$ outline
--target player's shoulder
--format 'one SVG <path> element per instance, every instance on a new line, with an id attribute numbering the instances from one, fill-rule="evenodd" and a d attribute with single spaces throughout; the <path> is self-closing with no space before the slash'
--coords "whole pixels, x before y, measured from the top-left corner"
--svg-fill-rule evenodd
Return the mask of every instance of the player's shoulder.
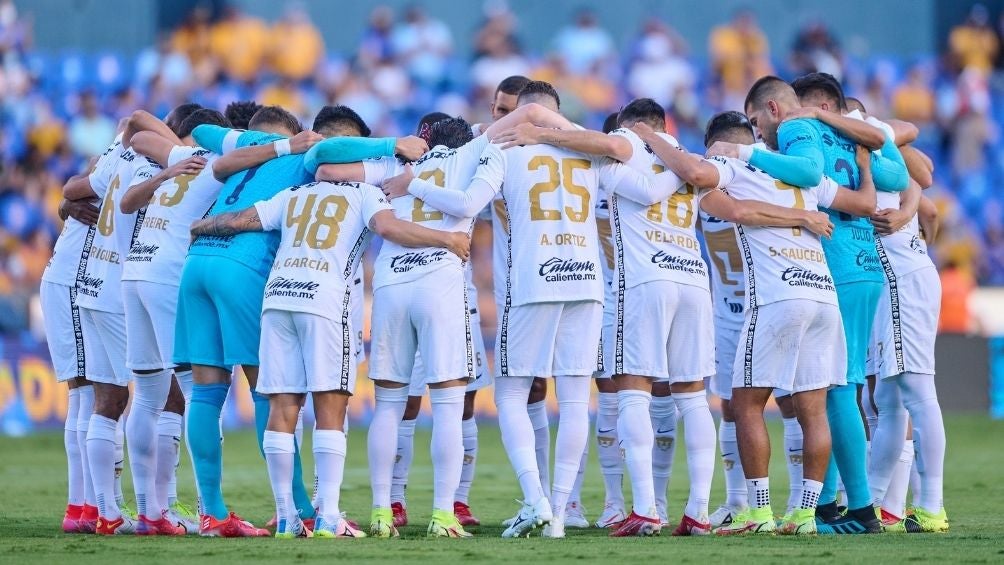
<path id="1" fill-rule="evenodd" d="M 452 149 L 444 145 L 437 145 L 431 149 L 412 164 L 413 166 L 418 167 L 430 162 L 437 162 L 448 158 L 456 154 L 457 150 L 456 149 Z"/>

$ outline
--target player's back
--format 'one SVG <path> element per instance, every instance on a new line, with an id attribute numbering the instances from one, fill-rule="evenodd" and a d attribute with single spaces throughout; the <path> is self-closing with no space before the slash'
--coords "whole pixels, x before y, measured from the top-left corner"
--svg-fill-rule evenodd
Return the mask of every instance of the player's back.
<path id="1" fill-rule="evenodd" d="M 745 276 L 743 270 L 743 257 L 740 250 L 734 224 L 706 213 L 702 209 L 699 214 L 705 246 L 710 263 L 710 285 L 713 301 L 716 327 L 721 324 L 730 329 L 738 329 L 742 326 L 745 297 Z"/>

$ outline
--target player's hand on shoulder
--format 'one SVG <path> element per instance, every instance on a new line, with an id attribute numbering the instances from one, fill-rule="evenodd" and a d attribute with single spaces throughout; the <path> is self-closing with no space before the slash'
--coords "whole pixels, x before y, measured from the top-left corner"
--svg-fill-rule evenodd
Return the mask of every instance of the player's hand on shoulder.
<path id="1" fill-rule="evenodd" d="M 311 130 L 305 130 L 289 138 L 290 146 L 290 154 L 300 154 L 305 152 L 324 139 L 323 136 Z"/>
<path id="2" fill-rule="evenodd" d="M 738 144 L 722 141 L 717 141 L 709 147 L 705 155 L 706 157 L 719 156 L 733 158 L 739 158 Z"/>
<path id="3" fill-rule="evenodd" d="M 170 179 L 181 175 L 198 175 L 204 168 L 208 161 L 203 156 L 193 156 L 176 163 L 165 170 L 166 174 Z"/>
<path id="4" fill-rule="evenodd" d="M 818 211 L 807 211 L 806 218 L 802 226 L 821 237 L 831 237 L 834 227 L 829 217 L 826 213 Z"/>
<path id="5" fill-rule="evenodd" d="M 518 125 L 502 132 L 490 141 L 493 143 L 501 145 L 502 150 L 512 147 L 538 144 L 542 143 L 542 138 L 545 128 L 541 128 L 532 124 L 527 122 Z"/>
<path id="6" fill-rule="evenodd" d="M 873 215 L 869 219 L 877 233 L 884 236 L 893 234 L 900 230 L 910 221 L 911 217 L 901 210 L 893 208 L 886 208 L 878 211 Z"/>
<path id="7" fill-rule="evenodd" d="M 80 200 L 67 200 L 63 202 L 62 206 L 67 215 L 89 226 L 94 225 L 98 220 L 100 209 L 96 204 L 98 199 L 82 199 Z"/>
<path id="8" fill-rule="evenodd" d="M 408 137 L 397 138 L 395 146 L 395 154 L 407 161 L 415 161 L 424 155 L 429 149 L 428 145 L 426 141 L 416 136 L 406 136 Z"/>
<path id="9" fill-rule="evenodd" d="M 394 199 L 408 194 L 408 186 L 414 177 L 411 165 L 407 163 L 403 168 L 403 172 L 395 176 L 386 179 L 383 183 L 381 188 L 385 196 L 391 201 Z"/>
<path id="10" fill-rule="evenodd" d="M 647 124 L 641 122 L 637 122 L 632 126 L 628 128 L 637 135 L 641 139 L 645 141 L 651 138 L 656 135 L 654 130 Z"/>
<path id="11" fill-rule="evenodd" d="M 468 233 L 464 232 L 449 232 L 447 235 L 448 244 L 447 249 L 465 261 L 469 260 L 470 254 L 471 239 Z"/>

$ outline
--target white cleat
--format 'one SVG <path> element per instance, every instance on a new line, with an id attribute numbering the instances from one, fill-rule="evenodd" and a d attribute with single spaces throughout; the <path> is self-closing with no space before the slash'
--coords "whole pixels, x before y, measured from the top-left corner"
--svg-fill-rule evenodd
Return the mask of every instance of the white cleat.
<path id="1" fill-rule="evenodd" d="M 547 538 L 566 538 L 564 522 L 557 518 L 552 518 L 550 522 L 543 528 L 541 536 Z"/>
<path id="2" fill-rule="evenodd" d="M 199 533 L 199 524 L 178 513 L 174 508 L 165 511 L 164 516 L 167 519 L 172 523 L 185 529 L 185 533 L 188 535 L 195 535 Z"/>
<path id="3" fill-rule="evenodd" d="M 547 498 L 542 498 L 532 505 L 524 503 L 519 513 L 513 518 L 511 523 L 502 533 L 502 538 L 507 538 L 528 537 L 531 531 L 536 528 L 550 523 L 553 516 L 550 504 Z"/>
<path id="4" fill-rule="evenodd" d="M 658 500 L 656 502 L 656 514 L 660 522 L 660 526 L 668 526 L 670 525 L 666 508 L 665 502 Z"/>
<path id="5" fill-rule="evenodd" d="M 615 528 L 627 518 L 624 508 L 618 505 L 608 503 L 605 507 L 603 512 L 594 524 L 598 528 Z"/>
<path id="6" fill-rule="evenodd" d="M 566 527 L 583 529 L 591 527 L 588 521 L 585 517 L 585 508 L 578 502 L 569 502 L 566 506 L 565 519 L 564 524 Z"/>
<path id="7" fill-rule="evenodd" d="M 740 513 L 742 513 L 745 509 L 731 507 L 723 504 L 714 512 L 710 515 L 708 519 L 713 529 L 730 525 Z"/>

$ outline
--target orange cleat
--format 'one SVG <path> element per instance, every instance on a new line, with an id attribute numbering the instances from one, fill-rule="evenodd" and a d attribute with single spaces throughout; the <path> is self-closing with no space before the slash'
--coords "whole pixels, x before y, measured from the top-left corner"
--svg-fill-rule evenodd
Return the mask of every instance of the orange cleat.
<path id="1" fill-rule="evenodd" d="M 122 514 L 119 518 L 112 520 L 99 516 L 96 523 L 95 532 L 98 535 L 117 535 L 132 534 L 136 533 L 136 522 Z"/>
<path id="2" fill-rule="evenodd" d="M 469 505 L 463 502 L 455 501 L 454 504 L 454 514 L 461 525 L 466 527 L 471 526 L 479 526 L 481 523 L 479 519 L 472 514 Z"/>
<path id="3" fill-rule="evenodd" d="M 223 520 L 219 520 L 212 516 L 203 514 L 200 518 L 200 535 L 207 537 L 268 537 L 271 535 L 267 529 L 262 528 L 258 528 L 231 512 L 227 518 Z"/>

